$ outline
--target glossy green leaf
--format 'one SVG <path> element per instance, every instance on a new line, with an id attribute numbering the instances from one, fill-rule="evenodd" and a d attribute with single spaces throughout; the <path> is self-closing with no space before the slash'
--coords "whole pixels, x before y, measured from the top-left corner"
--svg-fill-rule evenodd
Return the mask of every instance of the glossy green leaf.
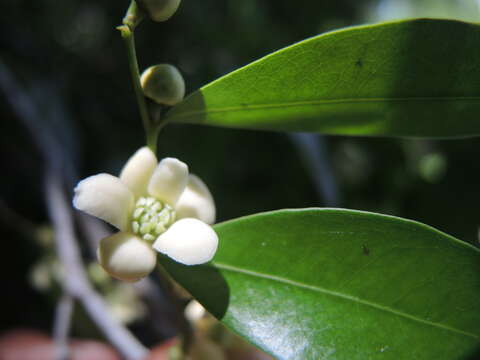
<path id="1" fill-rule="evenodd" d="M 472 136 L 480 134 L 480 26 L 459 21 L 420 19 L 349 28 L 311 38 L 276 52 L 210 83 L 191 95 L 169 112 L 167 116 L 172 122 L 185 122 L 228 127 L 288 131 L 307 131 L 327 134 L 387 136 L 440 137 Z"/>
<path id="2" fill-rule="evenodd" d="M 279 359 L 393 359 L 469 359 L 480 347 L 480 250 L 423 224 L 399 218 L 357 211 L 336 209 L 307 209 L 270 212 L 229 221 L 215 226 L 220 238 L 219 250 L 211 264 L 188 267 L 161 256 L 160 261 L 171 275 L 188 290 L 211 312 L 229 327 Z"/>

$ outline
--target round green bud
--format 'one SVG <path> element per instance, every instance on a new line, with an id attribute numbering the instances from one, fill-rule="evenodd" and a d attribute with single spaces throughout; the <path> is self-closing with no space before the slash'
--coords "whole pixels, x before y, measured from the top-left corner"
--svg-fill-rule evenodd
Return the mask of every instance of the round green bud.
<path id="1" fill-rule="evenodd" d="M 176 104 L 182 100 L 185 94 L 185 84 L 182 76 L 178 70 L 174 66 L 167 64 L 160 64 L 158 65 L 152 66 L 146 69 L 141 76 L 141 83 L 144 95 L 157 103 L 172 106 Z"/>
<path id="2" fill-rule="evenodd" d="M 162 22 L 167 20 L 175 13 L 179 6 L 181 0 L 141 0 L 141 3 L 153 21 Z"/>

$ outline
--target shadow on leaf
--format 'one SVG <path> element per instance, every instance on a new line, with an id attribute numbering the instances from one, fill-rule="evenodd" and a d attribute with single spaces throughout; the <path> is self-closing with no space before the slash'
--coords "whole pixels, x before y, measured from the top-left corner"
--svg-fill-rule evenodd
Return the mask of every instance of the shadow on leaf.
<path id="1" fill-rule="evenodd" d="M 222 275 L 217 268 L 210 264 L 205 264 L 193 266 L 189 266 L 181 264 L 165 256 L 159 256 L 159 262 L 174 279 L 187 290 L 213 315 L 220 320 L 223 318 L 228 308 L 230 297 L 230 290 L 227 283 Z"/>

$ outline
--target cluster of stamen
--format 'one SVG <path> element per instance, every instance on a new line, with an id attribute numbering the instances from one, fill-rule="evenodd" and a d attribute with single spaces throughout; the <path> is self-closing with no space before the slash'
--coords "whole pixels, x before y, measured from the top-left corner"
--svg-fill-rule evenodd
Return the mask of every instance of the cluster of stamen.
<path id="1" fill-rule="evenodd" d="M 175 211 L 171 206 L 160 201 L 152 197 L 141 197 L 136 202 L 132 217 L 132 231 L 147 241 L 153 241 L 161 234 L 166 231 L 167 228 L 175 222 Z"/>

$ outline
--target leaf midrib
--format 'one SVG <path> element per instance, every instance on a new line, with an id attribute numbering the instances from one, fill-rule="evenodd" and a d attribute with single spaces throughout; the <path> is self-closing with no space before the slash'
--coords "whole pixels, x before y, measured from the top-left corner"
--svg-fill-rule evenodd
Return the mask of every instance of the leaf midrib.
<path id="1" fill-rule="evenodd" d="M 170 118 L 181 118 L 210 113 L 218 113 L 229 112 L 267 109 L 289 107 L 307 106 L 310 105 L 318 106 L 336 104 L 361 103 L 373 103 L 398 102 L 443 101 L 480 101 L 480 96 L 454 96 L 450 97 L 402 97 L 380 98 L 356 98 L 334 99 L 325 99 L 277 103 L 253 104 L 237 106 L 219 107 L 211 107 L 207 109 L 180 112 L 180 114 L 173 114 Z"/>
<path id="2" fill-rule="evenodd" d="M 439 323 L 434 322 L 406 313 L 378 304 L 353 296 L 311 285 L 272 275 L 260 273 L 255 271 L 248 270 L 229 265 L 213 262 L 214 265 L 220 269 L 227 271 L 241 273 L 249 276 L 262 278 L 314 291 L 358 303 L 386 312 L 437 328 L 449 331 L 469 337 L 477 340 L 480 339 L 480 335 L 478 335 Z"/>

